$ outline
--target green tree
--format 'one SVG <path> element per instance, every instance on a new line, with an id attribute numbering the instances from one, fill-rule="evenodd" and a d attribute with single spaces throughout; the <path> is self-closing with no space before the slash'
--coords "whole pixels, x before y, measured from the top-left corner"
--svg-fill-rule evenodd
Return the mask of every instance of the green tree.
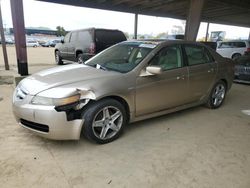
<path id="1" fill-rule="evenodd" d="M 57 32 L 57 36 L 65 36 L 67 32 L 65 31 L 64 27 L 60 26 L 57 26 L 56 28 Z"/>
<path id="2" fill-rule="evenodd" d="M 163 33 L 159 33 L 156 37 L 158 39 L 160 39 L 167 38 L 168 34 L 168 32 L 161 32 Z"/>

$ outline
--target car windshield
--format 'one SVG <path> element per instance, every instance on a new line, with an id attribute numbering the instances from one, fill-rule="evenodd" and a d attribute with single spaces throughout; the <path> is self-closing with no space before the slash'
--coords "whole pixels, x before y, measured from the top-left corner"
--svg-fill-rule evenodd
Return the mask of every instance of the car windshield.
<path id="1" fill-rule="evenodd" d="M 154 44 L 148 44 L 136 42 L 127 42 L 125 43 L 121 43 L 110 48 L 97 55 L 84 63 L 87 65 L 92 66 L 97 68 L 101 68 L 105 70 L 109 70 L 116 71 L 122 73 L 126 73 L 134 69 L 149 53 L 151 50 L 157 46 Z"/>

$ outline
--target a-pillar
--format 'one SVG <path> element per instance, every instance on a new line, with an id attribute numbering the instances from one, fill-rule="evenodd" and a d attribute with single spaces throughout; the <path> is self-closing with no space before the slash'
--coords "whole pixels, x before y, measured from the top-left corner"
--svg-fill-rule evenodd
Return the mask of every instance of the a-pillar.
<path id="1" fill-rule="evenodd" d="M 134 27 L 134 39 L 137 39 L 138 25 L 138 14 L 135 14 Z"/>

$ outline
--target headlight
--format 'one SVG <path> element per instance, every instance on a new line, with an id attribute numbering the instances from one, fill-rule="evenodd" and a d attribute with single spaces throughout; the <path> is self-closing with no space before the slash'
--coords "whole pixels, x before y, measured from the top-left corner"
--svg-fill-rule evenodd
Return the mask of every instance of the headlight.
<path id="1" fill-rule="evenodd" d="M 80 94 L 76 95 L 74 95 L 69 97 L 61 98 L 50 98 L 38 96 L 36 96 L 32 99 L 31 103 L 37 105 L 55 106 L 61 106 L 74 103 L 79 101 L 80 99 Z"/>

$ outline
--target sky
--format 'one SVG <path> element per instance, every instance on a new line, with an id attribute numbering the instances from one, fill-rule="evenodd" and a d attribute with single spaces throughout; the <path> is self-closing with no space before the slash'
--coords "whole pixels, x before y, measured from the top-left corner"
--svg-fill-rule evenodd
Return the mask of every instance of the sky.
<path id="1" fill-rule="evenodd" d="M 23 0 L 24 7 L 25 27 L 39 27 L 41 26 L 50 28 L 54 30 L 56 29 L 56 26 L 63 26 L 67 30 L 72 30 L 91 27 L 115 29 L 118 29 L 128 33 L 132 34 L 134 30 L 134 14 L 125 13 L 119 12 L 77 7 L 37 1 L 33 0 Z M 171 33 L 174 25 L 183 26 L 185 28 L 183 20 L 179 20 L 175 19 L 158 17 L 139 15 L 138 22 L 138 34 L 147 34 L 155 36 L 160 33 L 165 32 Z M 248 38 L 250 30 L 249 28 L 230 26 L 223 25 L 217 24 L 210 24 L 210 28 L 209 31 L 226 31 L 226 38 L 234 39 L 239 38 Z M 10 7 L 10 0 L 0 0 L 1 4 L 4 27 L 12 27 L 12 23 Z M 205 23 L 201 23 L 198 35 L 198 38 L 201 38 L 205 36 L 207 24 Z"/>

